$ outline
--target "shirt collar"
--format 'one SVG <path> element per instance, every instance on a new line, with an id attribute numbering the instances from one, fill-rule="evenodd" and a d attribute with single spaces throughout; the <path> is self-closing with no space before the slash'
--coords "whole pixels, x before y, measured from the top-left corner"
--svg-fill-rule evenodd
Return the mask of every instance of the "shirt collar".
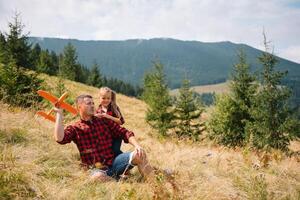
<path id="1" fill-rule="evenodd" d="M 80 123 L 88 124 L 92 124 L 95 118 L 95 116 L 91 116 L 93 117 L 89 120 L 87 120 L 87 121 L 80 118 Z"/>

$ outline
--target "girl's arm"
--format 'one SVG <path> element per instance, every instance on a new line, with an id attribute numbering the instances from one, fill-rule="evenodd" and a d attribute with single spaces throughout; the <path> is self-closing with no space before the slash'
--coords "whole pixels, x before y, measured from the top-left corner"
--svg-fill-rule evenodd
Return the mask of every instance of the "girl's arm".
<path id="1" fill-rule="evenodd" d="M 120 125 L 122 125 L 123 124 L 120 118 L 114 117 L 108 114 L 104 113 L 102 114 L 100 114 L 101 116 L 109 119 L 115 122 Z M 99 116 L 99 114 L 97 115 Z"/>
<path id="2" fill-rule="evenodd" d="M 120 112 L 121 116 L 120 118 L 116 117 L 113 116 L 106 113 L 101 113 L 100 110 L 96 110 L 95 116 L 100 118 L 103 117 L 104 117 L 111 120 L 115 122 L 119 125 L 121 125 L 125 123 L 124 119 L 118 107 L 118 111 Z"/>

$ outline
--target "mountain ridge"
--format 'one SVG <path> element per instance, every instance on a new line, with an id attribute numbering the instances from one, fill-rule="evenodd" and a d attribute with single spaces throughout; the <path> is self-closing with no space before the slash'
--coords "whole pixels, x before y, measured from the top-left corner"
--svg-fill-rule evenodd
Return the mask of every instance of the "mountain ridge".
<path id="1" fill-rule="evenodd" d="M 122 40 L 86 40 L 37 37 L 30 37 L 29 40 L 32 44 L 38 43 L 44 49 L 54 50 L 57 53 L 61 53 L 65 45 L 70 42 L 76 47 L 78 55 L 78 61 L 89 68 L 95 60 L 101 67 L 101 72 L 106 75 L 126 81 L 136 85 L 141 85 L 145 72 L 150 71 L 153 60 L 159 60 L 163 64 L 170 88 L 179 88 L 185 73 L 191 81 L 191 85 L 198 85 L 211 84 L 223 82 L 229 78 L 233 66 L 237 61 L 237 54 L 240 48 L 244 50 L 252 71 L 256 71 L 260 69 L 257 57 L 263 52 L 245 44 L 237 44 L 229 41 L 215 42 L 207 42 L 183 40 L 168 38 L 134 39 Z M 300 64 L 284 59 L 278 57 L 280 61 L 278 70 L 285 71 L 289 71 L 288 79 L 300 77 Z"/>

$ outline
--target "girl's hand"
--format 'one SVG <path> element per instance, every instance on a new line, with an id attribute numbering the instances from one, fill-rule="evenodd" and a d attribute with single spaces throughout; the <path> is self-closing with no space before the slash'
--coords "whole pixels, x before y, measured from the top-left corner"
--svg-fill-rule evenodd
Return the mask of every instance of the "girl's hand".
<path id="1" fill-rule="evenodd" d="M 99 113 L 95 113 L 97 114 L 93 115 L 99 118 L 101 118 L 101 114 Z"/>
<path id="2" fill-rule="evenodd" d="M 99 113 L 94 115 L 97 117 L 102 118 L 102 117 L 109 118 L 109 115 L 105 113 Z"/>

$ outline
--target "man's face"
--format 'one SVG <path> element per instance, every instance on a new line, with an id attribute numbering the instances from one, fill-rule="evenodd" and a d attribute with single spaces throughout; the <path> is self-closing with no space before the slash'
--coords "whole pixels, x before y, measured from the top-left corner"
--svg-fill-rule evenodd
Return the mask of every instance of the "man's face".
<path id="1" fill-rule="evenodd" d="M 93 116 L 94 114 L 94 103 L 92 98 L 84 98 L 82 102 L 80 103 L 78 107 L 80 112 L 86 115 Z"/>

